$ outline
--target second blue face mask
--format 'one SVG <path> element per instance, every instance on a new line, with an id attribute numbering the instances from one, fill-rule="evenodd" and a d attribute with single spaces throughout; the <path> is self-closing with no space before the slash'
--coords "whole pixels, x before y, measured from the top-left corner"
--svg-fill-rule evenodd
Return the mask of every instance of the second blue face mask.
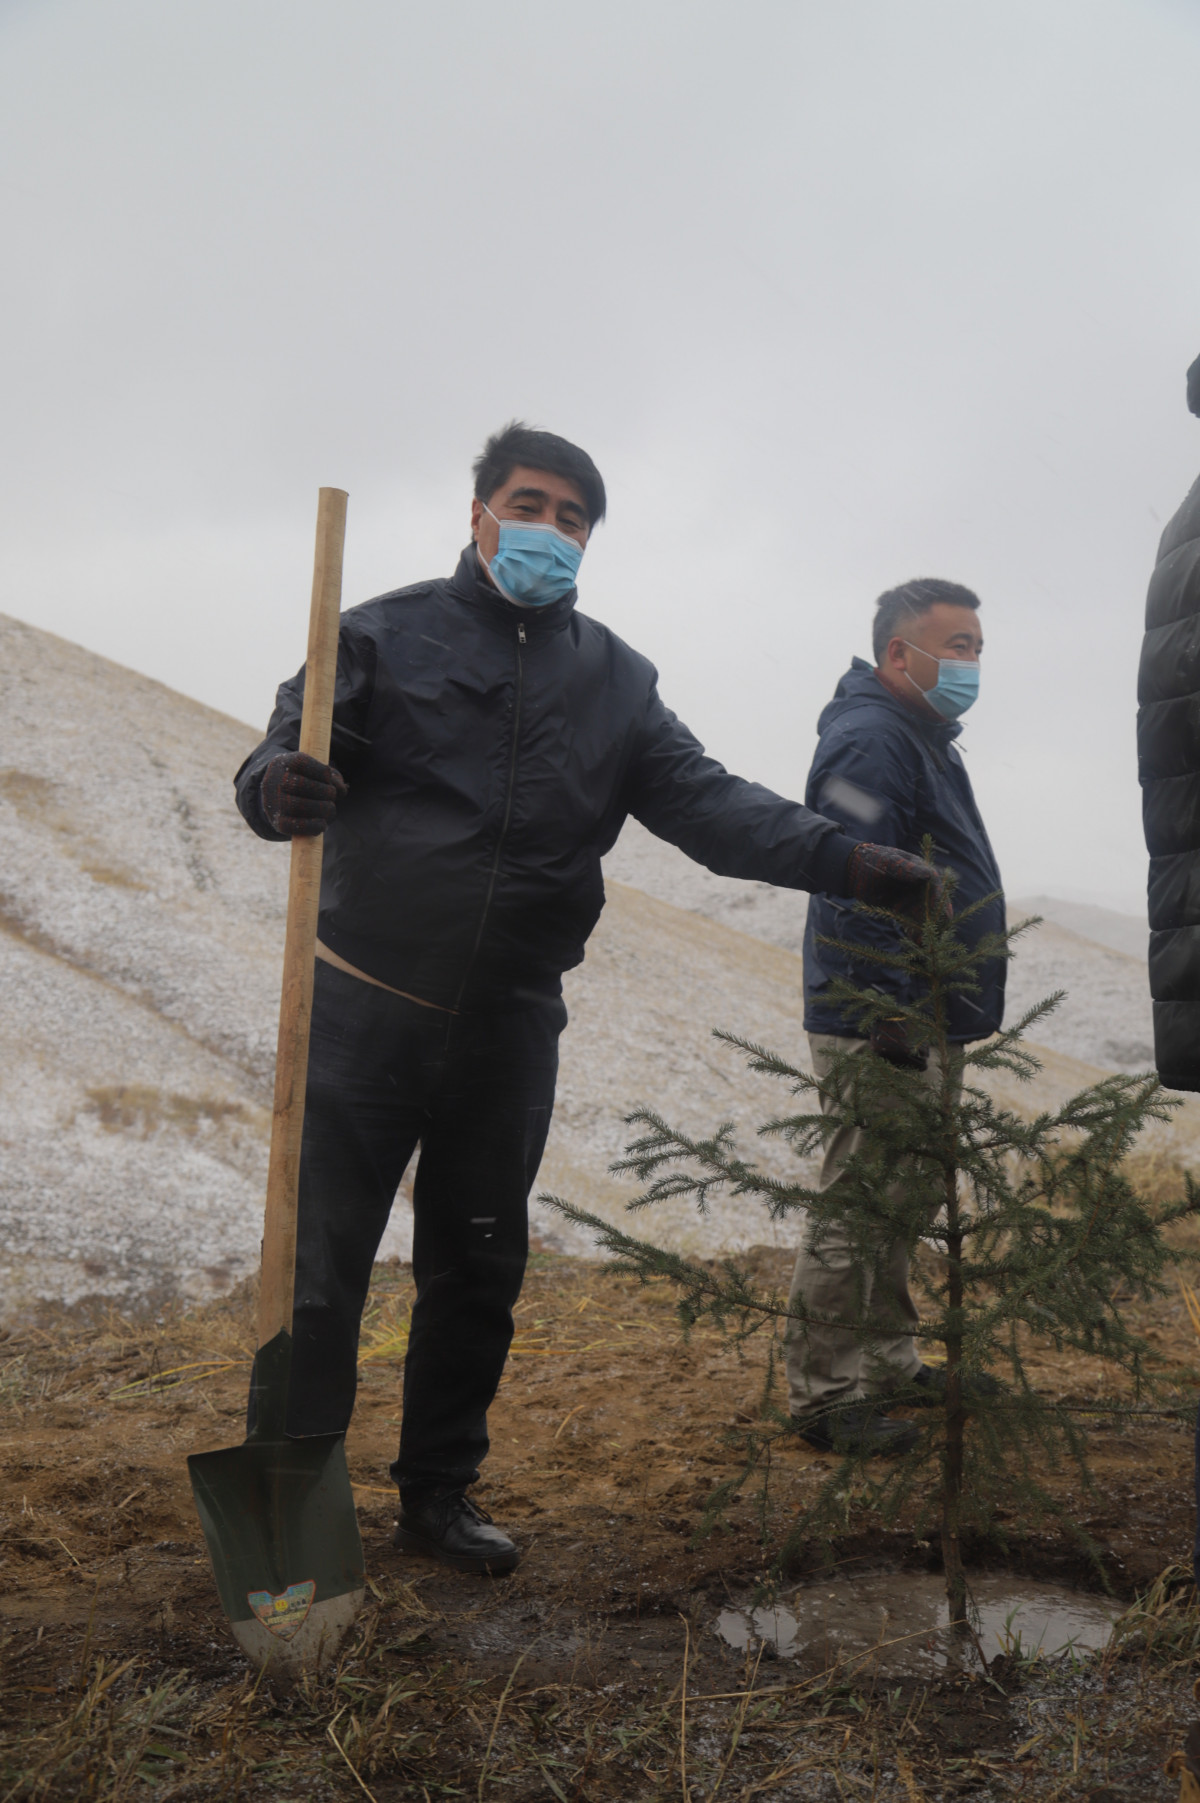
<path id="1" fill-rule="evenodd" d="M 584 548 L 551 525 L 496 520 L 500 530 L 498 548 L 487 568 L 499 592 L 512 603 L 533 607 L 546 606 L 562 598 L 574 588 Z M 497 518 L 485 505 L 485 509 L 493 519 Z"/>
<path id="2" fill-rule="evenodd" d="M 980 663 L 954 659 L 935 659 L 938 665 L 938 677 L 933 689 L 921 690 L 911 677 L 908 678 L 928 702 L 945 718 L 951 720 L 957 719 L 969 709 L 978 697 L 980 682 Z M 912 649 L 920 651 L 920 647 L 912 646 L 909 641 L 902 641 Z"/>

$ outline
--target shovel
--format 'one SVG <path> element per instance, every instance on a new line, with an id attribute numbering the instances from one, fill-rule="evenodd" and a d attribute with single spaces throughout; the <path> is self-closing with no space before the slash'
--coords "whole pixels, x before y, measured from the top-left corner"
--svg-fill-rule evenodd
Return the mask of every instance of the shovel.
<path id="1" fill-rule="evenodd" d="M 365 1583 L 362 1549 L 341 1434 L 288 1439 L 285 1430 L 291 1351 L 298 1188 L 323 841 L 318 835 L 293 838 L 262 1260 L 257 1349 L 251 1383 L 254 1425 L 243 1445 L 188 1457 L 190 1478 L 220 1597 L 236 1640 L 251 1661 L 286 1683 L 331 1662 L 363 1599 Z M 338 489 L 320 489 L 300 750 L 326 763 L 329 757 L 337 655 L 342 561 L 347 495 Z"/>

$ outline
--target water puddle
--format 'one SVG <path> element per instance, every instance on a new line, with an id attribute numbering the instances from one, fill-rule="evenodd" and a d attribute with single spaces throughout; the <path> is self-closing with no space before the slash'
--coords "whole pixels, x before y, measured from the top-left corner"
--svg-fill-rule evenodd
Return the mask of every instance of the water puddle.
<path id="1" fill-rule="evenodd" d="M 813 1659 L 827 1665 L 839 1659 L 855 1661 L 858 1670 L 902 1674 L 930 1674 L 964 1657 L 950 1633 L 943 1577 L 925 1573 L 865 1575 L 810 1584 L 781 1596 L 774 1604 L 751 1609 L 728 1608 L 719 1614 L 714 1630 L 730 1647 L 755 1649 L 761 1643 L 778 1657 Z M 969 1581 L 975 1635 L 987 1660 L 1002 1652 L 1056 1654 L 1067 1650 L 1088 1651 L 1103 1647 L 1121 1606 L 1113 1600 L 1006 1575 L 973 1575 Z M 972 1642 L 969 1657 L 979 1661 Z"/>

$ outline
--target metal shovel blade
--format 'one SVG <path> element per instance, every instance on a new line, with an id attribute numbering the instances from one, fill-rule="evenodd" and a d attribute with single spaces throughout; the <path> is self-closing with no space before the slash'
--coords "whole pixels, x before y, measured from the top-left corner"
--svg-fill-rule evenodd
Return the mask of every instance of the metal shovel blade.
<path id="1" fill-rule="evenodd" d="M 239 1645 L 254 1664 L 285 1680 L 323 1669 L 332 1661 L 365 1596 L 363 1553 L 341 1434 L 290 1440 L 282 1435 L 282 1408 L 266 1407 L 258 1418 L 264 1437 L 251 1437 L 242 1445 L 188 1457 L 189 1473 L 222 1604 Z M 275 1387 L 272 1366 L 281 1367 L 285 1387 L 291 1337 L 282 1333 L 258 1352 L 255 1375 L 259 1396 Z"/>

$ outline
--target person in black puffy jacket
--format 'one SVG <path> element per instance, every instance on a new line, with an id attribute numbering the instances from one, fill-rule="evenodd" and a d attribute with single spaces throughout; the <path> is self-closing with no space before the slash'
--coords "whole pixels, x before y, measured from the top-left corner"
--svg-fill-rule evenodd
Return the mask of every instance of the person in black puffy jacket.
<path id="1" fill-rule="evenodd" d="M 1146 603 L 1146 626 L 1139 674 L 1138 751 L 1145 839 L 1150 858 L 1148 889 L 1150 986 L 1153 1000 L 1155 1060 L 1160 1080 L 1171 1089 L 1200 1091 L 1200 478 L 1162 534 Z M 1198 358 L 1188 371 L 1187 396 L 1191 411 L 1200 416 L 1200 362 Z"/>
<path id="2" fill-rule="evenodd" d="M 1138 684 L 1138 753 L 1145 840 L 1150 857 L 1148 903 L 1150 933 L 1149 970 L 1153 1011 L 1156 1068 L 1163 1085 L 1176 1090 L 1200 1091 L 1200 482 L 1198 478 L 1162 535 L 1146 601 L 1146 622 Z M 1200 1417 L 1195 1444 L 1195 1485 L 1198 1507 L 1192 1570 L 1200 1586 Z M 1187 373 L 1187 403 L 1191 412 L 1200 417 L 1200 361 L 1198 357 Z"/>
<path id="3" fill-rule="evenodd" d="M 263 839 L 326 833 L 300 1185 L 289 1434 L 344 1432 L 353 1409 L 359 1324 L 374 1257 L 401 1177 L 418 1144 L 413 1261 L 416 1290 L 405 1369 L 401 1447 L 391 1471 L 401 1493 L 396 1545 L 473 1572 L 509 1570 L 517 1548 L 465 1495 L 489 1446 L 485 1419 L 505 1362 L 527 1254 L 527 1203 L 549 1128 L 563 1025 L 562 971 L 578 963 L 605 901 L 600 862 L 630 814 L 717 873 L 916 909 L 936 873 L 925 863 L 724 771 L 659 698 L 654 667 L 576 605 L 575 570 L 607 503 L 592 459 L 565 440 L 515 423 L 490 439 L 476 465 L 471 540 L 453 575 L 392 591 L 342 617 L 330 766 L 298 753 L 304 671 L 281 686 L 266 737 L 235 776 L 238 807 Z"/>

